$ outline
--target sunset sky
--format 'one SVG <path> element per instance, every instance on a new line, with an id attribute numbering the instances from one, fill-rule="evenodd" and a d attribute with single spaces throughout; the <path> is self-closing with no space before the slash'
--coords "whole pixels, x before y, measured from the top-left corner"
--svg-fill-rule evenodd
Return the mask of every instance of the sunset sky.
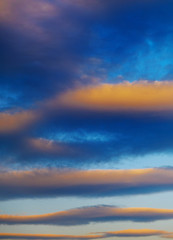
<path id="1" fill-rule="evenodd" d="M 148 240 L 173 239 L 173 42 L 173 0 L 0 0 L 0 239 L 45 240 L 118 239 L 116 240 L 135 239 Z"/>

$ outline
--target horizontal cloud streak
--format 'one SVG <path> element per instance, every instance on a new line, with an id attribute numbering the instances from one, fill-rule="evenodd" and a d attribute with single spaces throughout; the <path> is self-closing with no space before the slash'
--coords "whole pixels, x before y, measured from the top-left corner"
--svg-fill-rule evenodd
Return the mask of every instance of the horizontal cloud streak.
<path id="1" fill-rule="evenodd" d="M 163 236 L 164 238 L 173 239 L 173 234 L 167 234 Z"/>
<path id="2" fill-rule="evenodd" d="M 38 240 L 43 239 L 80 239 L 78 240 L 83 239 L 93 239 L 102 238 L 102 235 L 82 235 L 84 236 L 76 235 L 64 235 L 48 234 L 21 234 L 5 233 L 0 233 L 0 239 L 40 239 Z"/>
<path id="3" fill-rule="evenodd" d="M 173 109 L 173 82 L 163 82 L 157 81 L 153 82 L 143 81 L 133 82 L 135 83 L 126 82 L 118 84 L 104 84 L 96 86 L 90 86 L 90 87 L 67 92 L 59 98 L 58 97 L 58 102 L 67 107 L 72 108 L 87 109 L 97 111 L 135 111 L 139 112 L 144 111 L 164 111 Z"/>
<path id="4" fill-rule="evenodd" d="M 24 110 L 20 112 L 5 113 L 7 112 L 0 113 L 0 132 L 4 133 L 6 131 L 8 132 L 25 128 L 32 123 L 36 125 L 46 121 L 51 118 L 54 119 L 55 115 L 58 115 L 58 118 L 63 118 L 63 115 L 69 112 L 73 115 L 73 111 L 80 110 L 84 112 L 89 110 L 97 112 L 97 111 L 110 112 L 120 113 L 125 111 L 126 113 L 133 111 L 137 112 L 164 111 L 168 111 L 173 109 L 173 81 L 158 81 L 152 82 L 144 81 L 132 82 L 134 83 L 126 82 L 118 84 L 102 84 L 94 86 L 90 86 L 83 88 L 76 89 L 65 92 L 59 96 L 59 95 L 51 100 L 46 100 L 39 104 L 35 106 L 37 110 Z"/>
<path id="5" fill-rule="evenodd" d="M 89 207 L 73 209 L 65 211 L 39 215 L 22 216 L 10 215 L 0 215 L 0 224 L 14 225 L 19 224 L 36 224 L 51 225 L 70 226 L 87 224 L 97 222 L 105 222 L 122 221 L 145 222 L 151 222 L 161 220 L 166 220 L 173 219 L 173 210 L 167 209 L 142 208 L 121 208 L 109 206 L 96 206 L 92 207 Z"/>
<path id="6" fill-rule="evenodd" d="M 173 170 L 166 168 L 154 169 L 121 170 L 72 170 L 51 170 L 45 169 L 26 171 L 18 171 L 0 172 L 0 191 L 1 193 L 0 200 L 8 199 L 23 198 L 55 197 L 56 196 L 77 196 L 86 197 L 109 196 L 114 196 L 138 194 L 142 194 L 158 192 L 162 191 L 173 190 Z"/>
<path id="7" fill-rule="evenodd" d="M 164 234 L 169 234 L 169 232 L 160 230 L 144 229 L 130 229 L 126 230 L 110 232 L 106 232 L 105 234 L 105 237 L 143 237 L 156 236 L 160 236 L 164 237 L 163 233 Z"/>
<path id="8" fill-rule="evenodd" d="M 0 133 L 4 134 L 5 133 L 9 133 L 18 132 L 22 130 L 23 129 L 25 129 L 37 122 L 40 118 L 40 116 L 38 112 L 37 111 L 37 115 L 34 111 L 29 110 L 27 111 L 28 110 L 14 113 L 0 113 Z"/>
<path id="9" fill-rule="evenodd" d="M 105 232 L 95 235 L 97 234 L 83 235 L 69 235 L 49 234 L 28 234 L 4 233 L 0 233 L 0 239 L 80 239 L 93 239 L 115 237 L 143 237 L 156 236 L 160 236 L 165 237 L 165 233 L 167 237 L 168 236 L 170 235 L 167 235 L 172 233 L 168 233 L 170 232 L 160 230 L 144 229 L 138 229 L 140 230 L 133 229 L 129 229 L 127 230 L 118 231 L 110 232 Z"/>

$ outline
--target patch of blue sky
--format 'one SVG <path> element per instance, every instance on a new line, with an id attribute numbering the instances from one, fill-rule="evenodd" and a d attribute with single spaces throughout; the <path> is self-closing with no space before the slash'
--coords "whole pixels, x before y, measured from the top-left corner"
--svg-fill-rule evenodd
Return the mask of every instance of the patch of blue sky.
<path id="1" fill-rule="evenodd" d="M 114 134 L 103 132 L 89 132 L 81 129 L 81 130 L 69 132 L 59 132 L 53 135 L 52 137 L 52 134 L 49 138 L 50 140 L 63 142 L 70 143 L 75 143 L 92 142 L 108 142 L 113 139 L 115 140 L 116 138 L 117 140 L 121 137 L 119 133 L 116 134 L 115 132 Z"/>
<path id="2" fill-rule="evenodd" d="M 173 191 L 165 191 L 163 192 L 159 192 L 147 194 L 136 194 L 119 196 L 91 197 L 86 198 L 82 197 L 61 197 L 43 198 L 17 199 L 5 201 L 0 201 L 0 214 L 25 215 L 44 214 L 54 212 L 61 211 L 69 209 L 84 207 L 89 206 L 106 205 L 122 207 L 124 208 L 128 207 L 132 207 L 159 208 L 172 209 Z"/>
<path id="3" fill-rule="evenodd" d="M 12 108 L 15 108 L 17 104 L 16 104 L 18 100 L 20 94 L 13 92 L 10 91 L 6 89 L 7 90 L 3 89 L 3 91 L 1 88 L 0 93 L 0 111 L 4 111 Z"/>
<path id="4" fill-rule="evenodd" d="M 173 153 L 171 152 L 164 152 L 160 153 L 157 153 L 149 154 L 133 157 L 132 156 L 124 158 L 124 160 L 121 160 L 120 167 L 125 169 L 142 168 L 152 168 L 157 167 L 155 168 L 164 167 L 173 167 Z M 132 165 L 132 161 L 133 163 L 133 168 Z"/>
<path id="5" fill-rule="evenodd" d="M 173 153 L 169 152 L 163 152 L 161 153 L 155 153 L 138 156 L 122 156 L 117 162 L 117 159 L 112 158 L 112 161 L 105 162 L 94 164 L 96 163 L 94 163 L 90 165 L 90 169 L 133 169 L 150 168 L 171 167 L 172 169 L 173 165 Z"/>
<path id="6" fill-rule="evenodd" d="M 91 57 L 103 60 L 101 65 L 106 66 L 107 72 L 107 77 L 106 82 L 111 82 L 111 83 L 123 80 L 131 81 L 144 80 L 169 80 L 173 78 L 173 41 L 172 26 L 167 26 L 166 30 L 163 30 L 163 34 L 164 38 L 161 36 L 157 39 L 157 28 L 152 27 L 143 33 L 143 39 L 142 41 L 138 34 L 137 25 L 135 31 L 130 25 L 129 28 L 123 31 L 120 30 L 116 24 L 112 26 L 106 27 L 100 25 L 96 25 L 93 29 L 93 37 L 90 43 L 91 46 L 94 50 Z"/>
<path id="7" fill-rule="evenodd" d="M 139 47 L 132 52 L 127 61 L 125 60 L 117 66 L 117 64 L 109 71 L 108 76 L 107 82 L 112 83 L 120 79 L 122 80 L 126 80 L 131 82 L 139 80 L 152 80 L 150 81 L 159 80 L 173 80 L 173 48 L 172 44 L 173 40 L 170 36 L 163 43 L 158 44 L 151 39 L 150 38 L 146 38 L 145 42 Z"/>

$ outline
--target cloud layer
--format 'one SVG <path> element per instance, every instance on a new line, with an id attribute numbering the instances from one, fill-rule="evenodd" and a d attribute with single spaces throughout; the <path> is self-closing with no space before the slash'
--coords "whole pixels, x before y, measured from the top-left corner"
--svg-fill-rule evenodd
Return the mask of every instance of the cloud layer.
<path id="1" fill-rule="evenodd" d="M 173 169 L 163 169 L 148 169 L 126 170 L 85 170 L 81 171 L 77 170 L 51 170 L 45 169 L 26 171 L 22 171 L 0 172 L 0 191 L 1 193 L 0 200 L 20 198 L 33 198 L 63 196 L 97 197 L 98 196 L 115 196 L 139 194 L 145 194 L 173 190 Z"/>
<path id="2" fill-rule="evenodd" d="M 96 111 L 128 112 L 137 111 L 135 112 L 152 111 L 167 111 L 173 109 L 173 82 L 162 82 L 156 81 L 151 83 L 147 81 L 141 81 L 132 83 L 128 82 L 112 85 L 114 84 L 106 84 L 95 86 L 90 86 L 87 88 L 79 89 L 72 91 L 68 92 L 60 97 L 61 98 L 56 101 L 68 108 L 87 109 Z"/>
<path id="3" fill-rule="evenodd" d="M 88 240 L 89 239 L 97 239 L 113 237 L 143 237 L 156 236 L 160 236 L 164 238 L 173 238 L 170 236 L 172 236 L 170 232 L 160 230 L 144 229 L 134 230 L 136 229 L 130 229 L 126 230 L 110 232 L 107 232 L 95 234 L 83 235 L 65 235 L 45 234 L 26 234 L 0 233 L 0 239 L 78 239 L 76 240 L 84 239 Z"/>
<path id="4" fill-rule="evenodd" d="M 121 208 L 109 206 L 97 206 L 93 207 L 89 207 L 73 209 L 65 211 L 39 215 L 22 216 L 8 215 L 0 215 L 0 224 L 14 225 L 19 224 L 36 224 L 51 225 L 70 226 L 87 224 L 91 223 L 108 222 L 121 221 L 144 222 L 151 222 L 161 220 L 166 220 L 173 219 L 173 210 L 167 209 L 142 208 Z"/>
<path id="5" fill-rule="evenodd" d="M 69 239 L 67 240 L 74 239 L 87 239 L 85 240 L 90 239 L 95 239 L 102 238 L 102 235 L 82 235 L 84 236 L 76 235 L 63 235 L 47 234 L 16 234 L 10 233 L 12 234 L 8 233 L 0 233 L 0 239 L 40 239 L 38 240 L 43 239 Z"/>
<path id="6" fill-rule="evenodd" d="M 147 81 L 142 81 L 131 83 L 129 82 L 117 84 L 102 84 L 85 88 L 78 88 L 67 91 L 49 99 L 41 102 L 37 102 L 34 109 L 13 110 L 0 113 L 0 136 L 2 159 L 2 163 L 11 162 L 29 165 L 35 163 L 36 166 L 43 165 L 69 166 L 70 162 L 72 165 L 81 164 L 81 158 L 84 164 L 99 161 L 108 161 L 114 159 L 117 161 L 123 157 L 129 155 L 133 156 L 159 152 L 172 151 L 172 141 L 170 141 L 173 133 L 172 122 L 173 82 L 164 81 L 160 82 L 156 81 L 151 83 Z M 5 160 L 10 158 L 10 162 Z"/>

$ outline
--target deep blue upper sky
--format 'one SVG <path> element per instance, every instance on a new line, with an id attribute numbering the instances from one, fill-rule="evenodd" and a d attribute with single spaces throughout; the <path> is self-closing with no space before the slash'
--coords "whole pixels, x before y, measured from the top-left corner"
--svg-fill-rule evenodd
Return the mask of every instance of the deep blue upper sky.
<path id="1" fill-rule="evenodd" d="M 84 1 L 70 3 L 67 1 L 40 1 L 27 3 L 26 1 L 14 1 L 12 5 L 9 1 L 2 1 L 3 5 L 1 12 L 1 16 L 0 29 L 1 33 L 0 42 L 1 59 L 0 74 L 1 79 L 0 83 L 2 104 L 1 109 L 15 107 L 24 106 L 28 107 L 34 102 L 51 96 L 56 93 L 65 89 L 75 86 L 77 81 L 81 84 L 88 84 L 98 77 L 98 81 L 115 83 L 118 81 L 126 80 L 131 81 L 143 79 L 148 80 L 172 80 L 173 36 L 172 16 L 173 4 L 171 0 L 131 1 L 126 0 L 120 1 L 111 0 L 107 1 L 102 0 Z"/>
<path id="2" fill-rule="evenodd" d="M 44 111 L 41 104 L 58 96 L 65 91 L 85 86 L 105 83 L 116 84 L 124 81 L 133 82 L 144 80 L 151 81 L 171 81 L 173 74 L 173 14 L 173 2 L 169 0 L 151 0 L 131 1 L 127 0 L 119 1 L 112 0 L 106 1 L 101 0 L 77 1 L 42 0 L 36 1 L 16 0 L 12 2 L 3 0 L 0 12 L 0 83 L 1 115 L 6 114 L 10 125 L 16 122 L 21 126 L 20 121 L 23 121 L 25 113 L 32 115 L 32 111 L 41 112 L 42 118 L 14 131 L 1 131 L 0 135 L 2 159 L 3 165 L 24 164 L 31 166 L 35 163 L 42 166 L 72 166 L 108 161 L 113 161 L 117 162 L 124 157 L 131 156 L 141 156 L 147 154 L 168 152 L 172 151 L 172 141 L 173 130 L 171 113 L 156 113 L 146 112 L 135 114 L 129 111 L 125 113 L 109 112 L 94 112 L 86 109 L 68 110 L 62 109 L 50 111 Z M 43 147 L 53 140 L 54 149 L 45 151 Z M 57 144 L 61 146 L 61 151 L 57 150 Z"/>

